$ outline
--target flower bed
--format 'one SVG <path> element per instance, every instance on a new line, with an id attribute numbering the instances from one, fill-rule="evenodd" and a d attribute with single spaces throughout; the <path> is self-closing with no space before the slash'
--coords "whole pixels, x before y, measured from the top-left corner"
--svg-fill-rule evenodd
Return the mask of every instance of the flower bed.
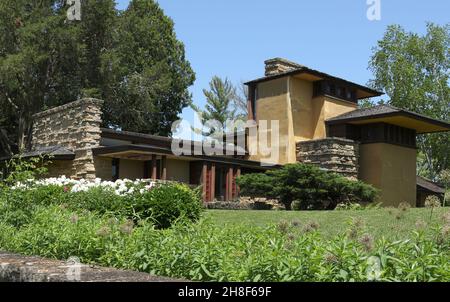
<path id="1" fill-rule="evenodd" d="M 44 186 L 54 186 L 63 187 L 66 192 L 69 191 L 73 193 L 80 192 L 86 192 L 94 188 L 103 188 L 112 190 L 116 195 L 123 196 L 134 193 L 137 191 L 142 194 L 150 190 L 158 184 L 158 182 L 150 180 L 140 179 L 134 181 L 127 179 L 119 179 L 114 182 L 110 181 L 103 181 L 98 178 L 93 181 L 91 181 L 84 179 L 78 180 L 67 178 L 64 176 L 57 178 L 49 178 L 36 180 L 34 179 L 30 179 L 24 182 L 19 182 L 11 188 L 14 190 L 21 189 L 35 189 Z"/>
<path id="2" fill-rule="evenodd" d="M 35 210 L 40 206 L 61 205 L 74 211 L 86 210 L 100 214 L 107 214 L 130 219 L 136 223 L 142 220 L 149 219 L 159 228 L 166 228 L 179 219 L 198 220 L 202 209 L 201 199 L 198 191 L 190 188 L 186 185 L 178 183 L 161 183 L 145 180 L 119 180 L 115 182 L 97 180 L 93 181 L 77 180 L 62 177 L 36 180 L 30 179 L 18 182 L 10 188 L 4 187 L 0 193 L 1 205 L 0 212 L 7 221 L 16 226 L 20 226 L 27 223 Z"/>

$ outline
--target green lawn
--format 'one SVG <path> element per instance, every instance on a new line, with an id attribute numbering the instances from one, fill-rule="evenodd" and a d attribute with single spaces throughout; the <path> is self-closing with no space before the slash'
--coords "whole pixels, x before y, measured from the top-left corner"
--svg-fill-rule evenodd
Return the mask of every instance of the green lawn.
<path id="1" fill-rule="evenodd" d="M 425 221 L 427 230 L 442 224 L 444 214 L 450 212 L 450 208 L 435 209 L 430 221 L 431 209 L 410 209 L 403 211 L 396 209 L 377 209 L 361 211 L 318 211 L 312 212 L 262 211 L 240 211 L 208 210 L 204 216 L 213 220 L 218 226 L 225 226 L 231 224 L 243 224 L 258 227 L 262 227 L 272 224 L 277 224 L 282 221 L 295 222 L 299 222 L 302 227 L 311 222 L 315 222 L 319 224 L 319 229 L 321 233 L 327 236 L 332 236 L 343 232 L 348 229 L 348 223 L 354 218 L 360 218 L 364 223 L 367 232 L 378 238 L 383 235 L 390 238 L 397 239 L 401 239 L 408 238 L 412 231 L 417 229 L 416 225 L 418 221 Z"/>

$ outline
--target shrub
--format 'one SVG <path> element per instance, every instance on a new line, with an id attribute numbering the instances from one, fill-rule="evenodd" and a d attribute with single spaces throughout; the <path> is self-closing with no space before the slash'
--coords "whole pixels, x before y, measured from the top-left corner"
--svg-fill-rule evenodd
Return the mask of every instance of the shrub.
<path id="1" fill-rule="evenodd" d="M 205 204 L 205 205 L 207 209 L 222 210 L 250 210 L 252 209 L 250 204 L 242 204 L 238 202 L 209 202 Z"/>
<path id="2" fill-rule="evenodd" d="M 265 197 L 279 199 L 286 207 L 286 209 L 291 209 L 291 205 L 294 200 L 296 201 L 295 208 L 298 210 L 315 210 L 324 209 L 329 210 L 333 209 L 340 203 L 359 203 L 363 202 L 370 203 L 374 201 L 377 195 L 377 190 L 371 186 L 359 181 L 353 181 L 337 174 L 324 171 L 313 165 L 308 165 L 297 163 L 288 165 L 276 170 L 272 170 L 262 174 L 252 174 L 241 176 L 238 181 L 242 194 L 252 197 Z"/>
<path id="3" fill-rule="evenodd" d="M 0 188 L 0 214 L 7 223 L 19 227 L 27 223 L 37 207 L 48 205 L 62 205 L 74 211 L 85 210 L 101 214 L 106 214 L 133 219 L 136 223 L 142 219 L 151 219 L 158 228 L 169 227 L 176 219 L 187 219 L 191 221 L 198 220 L 202 208 L 199 193 L 185 185 L 172 183 L 147 186 L 138 182 L 125 181 L 116 186 L 108 183 L 89 183 L 77 184 L 72 188 L 68 185 L 61 185 L 61 180 L 54 179 L 34 182 L 30 181 L 20 183 L 14 188 L 6 187 Z M 72 190 L 77 186 L 77 190 Z"/>
<path id="4" fill-rule="evenodd" d="M 158 186 L 146 193 L 133 196 L 134 200 L 132 205 L 133 215 L 136 220 L 150 218 L 154 223 L 157 228 L 168 228 L 176 221 L 180 219 L 187 219 L 191 221 L 197 221 L 200 217 L 202 210 L 202 205 L 199 191 L 193 190 L 186 185 L 182 184 L 173 183 L 169 184 Z"/>
<path id="5" fill-rule="evenodd" d="M 63 188 L 56 186 L 41 186 L 31 189 L 22 188 L 13 190 L 7 187 L 0 189 L 0 216 L 8 223 L 18 227 L 27 223 L 30 217 L 36 208 L 37 207 L 43 205 L 57 204 L 64 203 L 65 199 Z"/>
<path id="6" fill-rule="evenodd" d="M 267 174 L 263 173 L 254 173 L 252 174 L 247 174 L 240 177 L 236 179 L 238 186 L 239 184 L 240 192 L 241 196 L 256 197 L 275 198 L 271 195 L 274 190 L 274 186 L 272 177 Z"/>

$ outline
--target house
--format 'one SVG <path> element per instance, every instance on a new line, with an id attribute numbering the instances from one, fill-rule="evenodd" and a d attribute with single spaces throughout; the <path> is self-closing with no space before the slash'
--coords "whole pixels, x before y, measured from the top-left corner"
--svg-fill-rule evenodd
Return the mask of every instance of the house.
<path id="1" fill-rule="evenodd" d="M 64 175 L 77 178 L 101 178 L 107 180 L 122 178 L 137 179 L 146 178 L 177 181 L 195 185 L 202 185 L 204 201 L 221 200 L 233 200 L 240 194 L 235 179 L 241 174 L 259 172 L 289 163 L 301 162 L 311 163 L 354 179 L 360 179 L 380 189 L 380 201 L 387 206 L 394 206 L 406 201 L 413 206 L 422 205 L 423 194 L 417 195 L 416 159 L 417 155 L 416 136 L 420 134 L 449 131 L 450 124 L 407 111 L 385 105 L 364 109 L 358 107 L 358 100 L 379 96 L 380 92 L 277 57 L 265 62 L 265 76 L 245 84 L 249 87 L 248 110 L 248 120 L 256 121 L 257 139 L 250 137 L 251 129 L 246 132 L 246 151 L 255 147 L 263 136 L 270 137 L 268 146 L 279 155 L 273 160 L 269 160 L 274 166 L 262 165 L 267 159 L 264 153 L 240 153 L 235 150 L 228 156 L 200 154 L 175 155 L 172 150 L 173 138 L 101 128 L 102 100 L 84 99 L 42 112 L 35 115 L 31 151 L 23 156 L 52 155 L 49 175 L 55 176 Z M 428 194 L 434 194 L 439 187 L 428 186 Z M 192 148 L 201 147 L 201 142 L 190 142 Z M 279 134 L 277 143 L 272 144 L 275 133 Z M 262 126 L 267 121 L 267 127 Z"/>

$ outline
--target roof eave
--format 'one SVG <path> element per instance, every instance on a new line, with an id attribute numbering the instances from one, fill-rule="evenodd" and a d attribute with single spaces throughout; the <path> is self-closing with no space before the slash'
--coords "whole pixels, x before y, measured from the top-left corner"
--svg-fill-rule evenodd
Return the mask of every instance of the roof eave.
<path id="1" fill-rule="evenodd" d="M 293 70 L 278 74 L 264 77 L 244 83 L 245 85 L 249 86 L 257 84 L 263 82 L 277 79 L 282 78 L 288 76 L 296 75 L 304 73 L 315 75 L 322 78 L 332 79 L 341 82 L 345 83 L 358 89 L 370 94 L 372 95 L 368 97 L 377 97 L 385 94 L 384 93 L 370 88 L 353 82 L 324 73 L 304 67 L 302 68 Z M 366 97 L 362 97 L 361 99 L 368 98 Z"/>
<path id="2" fill-rule="evenodd" d="M 450 124 L 439 120 L 434 119 L 407 111 L 401 111 L 393 112 L 382 114 L 378 114 L 370 116 L 355 117 L 338 119 L 335 118 L 324 121 L 327 125 L 331 125 L 355 122 L 367 120 L 368 121 L 377 119 L 390 117 L 397 116 L 402 116 L 417 120 L 436 126 L 441 127 L 446 129 L 444 130 L 440 129 L 435 131 L 426 132 L 422 131 L 418 131 L 418 134 L 422 134 L 443 132 L 450 131 Z"/>

